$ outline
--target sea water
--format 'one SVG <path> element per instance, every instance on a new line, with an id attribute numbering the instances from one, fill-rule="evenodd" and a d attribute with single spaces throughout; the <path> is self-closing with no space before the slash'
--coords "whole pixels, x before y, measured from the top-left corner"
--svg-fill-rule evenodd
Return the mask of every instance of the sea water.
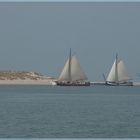
<path id="1" fill-rule="evenodd" d="M 68 87 L 46 86 L 0 86 L 0 137 L 3 138 L 62 138 L 129 138 L 140 138 L 140 87 L 116 87 L 102 86 L 80 87 Z"/>

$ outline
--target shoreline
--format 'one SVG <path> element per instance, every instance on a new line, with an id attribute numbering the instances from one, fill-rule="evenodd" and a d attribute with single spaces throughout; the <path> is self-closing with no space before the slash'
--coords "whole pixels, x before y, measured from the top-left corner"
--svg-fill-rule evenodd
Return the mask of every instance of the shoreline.
<path id="1" fill-rule="evenodd" d="M 38 79 L 40 80 L 0 80 L 0 85 L 53 85 L 53 80 L 42 79 L 44 80 Z"/>
<path id="2" fill-rule="evenodd" d="M 40 74 L 40 73 L 29 71 L 0 71 L 0 85 L 54 85 L 54 81 L 55 79 L 49 76 Z"/>
<path id="3" fill-rule="evenodd" d="M 16 79 L 12 80 L 6 79 L 8 80 L 0 80 L 0 86 L 3 85 L 39 85 L 54 86 L 55 84 L 54 85 L 55 81 L 54 79 L 39 79 L 35 80 L 31 79 L 27 79 L 21 80 L 23 79 Z M 140 86 L 140 82 L 135 82 L 134 81 L 133 86 L 135 86 L 139 87 Z M 97 84 L 101 86 L 103 85 L 103 82 L 90 82 L 93 83 L 99 83 L 101 84 Z"/>

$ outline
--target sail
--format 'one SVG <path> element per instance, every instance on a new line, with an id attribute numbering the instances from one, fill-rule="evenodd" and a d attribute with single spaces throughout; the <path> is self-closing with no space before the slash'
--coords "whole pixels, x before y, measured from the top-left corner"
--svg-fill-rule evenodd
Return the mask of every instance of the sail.
<path id="1" fill-rule="evenodd" d="M 69 81 L 70 80 L 69 75 L 69 59 L 68 59 L 59 77 L 59 80 L 64 81 Z"/>
<path id="2" fill-rule="evenodd" d="M 113 64 L 109 74 L 107 78 L 107 81 L 113 82 L 116 81 L 115 71 L 116 63 L 116 59 Z"/>
<path id="3" fill-rule="evenodd" d="M 116 74 L 116 59 L 113 65 L 107 78 L 107 81 L 112 82 L 118 82 L 130 80 L 132 79 L 130 75 L 126 69 L 123 61 L 121 59 L 117 64 L 117 78 L 116 76 L 115 72 Z"/>
<path id="4" fill-rule="evenodd" d="M 118 81 L 124 81 L 131 80 L 132 79 L 124 64 L 125 63 L 121 60 L 118 64 Z"/>
<path id="5" fill-rule="evenodd" d="M 71 63 L 71 77 L 72 81 L 79 80 L 87 80 L 87 77 L 84 72 L 81 68 L 81 67 L 75 56 L 72 56 Z"/>
<path id="6" fill-rule="evenodd" d="M 70 66 L 71 68 L 70 72 L 71 70 L 70 77 L 69 74 L 69 61 L 68 59 L 64 67 L 64 68 L 61 73 L 59 79 L 59 80 L 63 81 L 62 80 L 66 81 L 70 81 L 71 78 L 71 81 L 82 80 L 87 80 L 87 77 L 84 72 L 81 68 L 81 67 L 76 57 L 74 56 L 72 56 L 71 59 L 70 63 L 71 62 Z"/>

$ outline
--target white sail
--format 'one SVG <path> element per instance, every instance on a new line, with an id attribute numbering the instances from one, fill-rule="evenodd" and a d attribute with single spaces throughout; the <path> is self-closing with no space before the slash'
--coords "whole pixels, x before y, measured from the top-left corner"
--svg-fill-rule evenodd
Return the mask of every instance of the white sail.
<path id="1" fill-rule="evenodd" d="M 110 82 L 120 82 L 130 80 L 132 79 L 130 75 L 126 69 L 123 61 L 122 60 L 117 63 L 117 69 L 116 68 L 116 61 L 117 61 L 116 59 L 113 65 L 107 78 L 107 81 Z M 116 73 L 117 73 L 117 77 L 116 78 Z M 115 71 L 117 70 L 117 72 Z"/>
<path id="2" fill-rule="evenodd" d="M 87 77 L 84 72 L 81 68 L 81 67 L 75 56 L 72 56 L 71 63 L 71 79 L 72 81 L 81 80 L 87 80 Z"/>
<path id="3" fill-rule="evenodd" d="M 113 64 L 109 74 L 106 80 L 112 82 L 116 81 L 115 71 L 116 63 L 116 59 Z"/>
<path id="4" fill-rule="evenodd" d="M 124 62 L 121 60 L 118 64 L 118 81 L 124 81 L 131 80 L 132 79 L 129 73 L 125 67 Z"/>
<path id="5" fill-rule="evenodd" d="M 68 59 L 59 77 L 59 80 L 64 81 L 69 81 L 70 80 L 69 75 L 69 59 Z"/>
<path id="6" fill-rule="evenodd" d="M 87 80 L 87 77 L 84 72 L 81 68 L 81 67 L 75 56 L 72 56 L 71 59 L 70 63 L 71 67 L 71 68 L 70 72 L 71 70 L 70 76 L 72 77 L 69 77 L 69 58 L 67 61 L 65 65 L 63 70 L 62 71 L 60 75 L 59 80 L 64 81 L 69 81 L 71 78 L 71 81 L 82 80 Z"/>

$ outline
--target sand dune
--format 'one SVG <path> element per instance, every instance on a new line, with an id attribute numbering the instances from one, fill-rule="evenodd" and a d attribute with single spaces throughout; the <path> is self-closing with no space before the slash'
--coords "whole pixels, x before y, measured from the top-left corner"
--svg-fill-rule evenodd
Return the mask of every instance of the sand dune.
<path id="1" fill-rule="evenodd" d="M 0 85 L 52 85 L 54 80 L 55 80 L 54 78 L 44 75 L 34 72 L 20 71 L 0 71 Z"/>

